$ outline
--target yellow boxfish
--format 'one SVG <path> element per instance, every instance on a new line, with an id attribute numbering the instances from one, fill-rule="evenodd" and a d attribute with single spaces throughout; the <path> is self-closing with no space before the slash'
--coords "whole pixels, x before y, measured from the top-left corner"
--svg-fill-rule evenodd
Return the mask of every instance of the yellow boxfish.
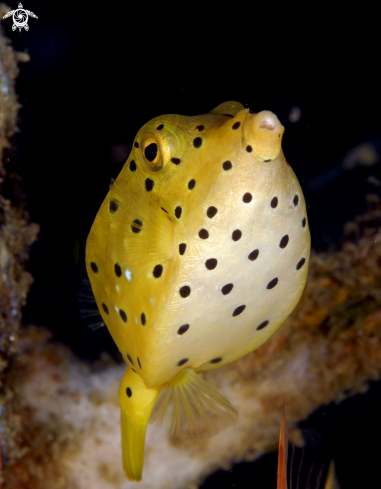
<path id="1" fill-rule="evenodd" d="M 310 241 L 304 197 L 296 176 L 283 155 L 281 144 L 284 128 L 272 112 L 253 113 L 237 102 L 226 102 L 205 115 L 191 117 L 170 115 L 154 118 L 138 132 L 130 156 L 113 184 L 96 217 L 87 240 L 86 265 L 95 299 L 103 319 L 128 366 L 122 380 L 119 392 L 121 411 L 122 446 L 124 469 L 129 480 L 140 480 L 142 475 L 146 427 L 155 404 L 155 416 L 161 422 L 168 405 L 172 410 L 171 433 L 195 436 L 216 433 L 236 412 L 229 402 L 196 374 L 229 364 L 259 347 L 279 328 L 298 302 L 306 282 L 310 249 Z"/>

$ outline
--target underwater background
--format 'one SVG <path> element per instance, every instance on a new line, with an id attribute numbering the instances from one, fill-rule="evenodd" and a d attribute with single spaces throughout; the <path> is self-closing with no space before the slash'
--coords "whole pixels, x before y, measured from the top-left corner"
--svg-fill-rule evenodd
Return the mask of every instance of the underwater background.
<path id="1" fill-rule="evenodd" d="M 41 227 L 27 266 L 34 279 L 23 314 L 24 325 L 34 324 L 52 330 L 54 340 L 69 345 L 76 356 L 87 362 L 97 362 L 106 351 L 116 362 L 122 360 L 106 328 L 90 331 L 78 314 L 78 295 L 81 282 L 85 277 L 84 250 L 87 235 L 112 178 L 116 178 L 128 156 L 135 134 L 144 123 L 161 114 L 176 113 L 186 115 L 206 113 L 222 102 L 235 99 L 254 111 L 272 110 L 285 127 L 283 149 L 299 180 L 306 199 L 313 248 L 317 253 L 335 250 L 342 244 L 344 224 L 368 210 L 369 194 L 380 196 L 381 178 L 379 158 L 381 151 L 381 96 L 377 77 L 372 75 L 375 59 L 373 49 L 364 49 L 350 22 L 342 26 L 340 33 L 333 29 L 329 19 L 314 30 L 307 19 L 299 22 L 296 17 L 280 30 L 274 28 L 273 14 L 241 11 L 238 6 L 226 11 L 219 9 L 213 22 L 203 16 L 200 6 L 190 5 L 166 18 L 165 11 L 114 2 L 100 8 L 90 4 L 75 7 L 57 2 L 29 1 L 23 5 L 37 14 L 38 19 L 30 19 L 28 32 L 11 31 L 12 20 L 2 21 L 2 27 L 15 50 L 29 53 L 31 60 L 23 65 L 15 86 L 21 105 L 17 132 L 10 150 L 16 171 L 21 177 L 30 219 Z M 341 487 L 377 486 L 380 434 L 381 382 L 372 382 L 367 393 L 319 408 L 301 426 L 308 449 L 304 463 L 310 468 L 316 454 L 316 467 L 334 457 Z M 217 473 L 204 482 L 201 488 L 256 487 L 276 487 L 276 456 L 275 452 L 254 463 L 235 465 L 231 471 Z M 373 46 L 369 37 L 366 46 Z"/>

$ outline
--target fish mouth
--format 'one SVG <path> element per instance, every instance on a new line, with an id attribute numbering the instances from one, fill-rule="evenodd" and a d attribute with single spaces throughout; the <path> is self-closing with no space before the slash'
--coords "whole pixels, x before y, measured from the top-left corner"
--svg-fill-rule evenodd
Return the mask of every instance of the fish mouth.
<path id="1" fill-rule="evenodd" d="M 268 111 L 264 111 L 259 114 L 261 117 L 259 121 L 259 128 L 262 129 L 266 129 L 270 131 L 271 131 L 275 130 L 279 125 L 280 127 L 280 123 L 278 119 L 272 112 Z"/>
<path id="2" fill-rule="evenodd" d="M 247 151 L 249 152 L 253 151 L 258 158 L 266 163 L 275 159 L 279 154 L 281 150 L 281 145 L 284 128 L 275 114 L 270 111 L 263 111 L 256 114 L 252 114 L 245 120 L 244 127 L 244 137 Z"/>

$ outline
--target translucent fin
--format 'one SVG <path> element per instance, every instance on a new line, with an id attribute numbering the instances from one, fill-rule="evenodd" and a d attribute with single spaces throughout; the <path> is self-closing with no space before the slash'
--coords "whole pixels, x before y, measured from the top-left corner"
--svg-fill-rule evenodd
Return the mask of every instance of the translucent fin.
<path id="1" fill-rule="evenodd" d="M 288 440 L 286 422 L 286 405 L 284 405 L 284 408 L 281 425 L 279 441 L 278 463 L 277 480 L 277 489 L 287 489 L 287 464 L 288 444 Z"/>
<path id="2" fill-rule="evenodd" d="M 192 369 L 185 369 L 169 382 L 169 386 L 160 392 L 152 415 L 151 420 L 158 425 L 167 424 L 169 417 L 170 421 L 170 434 L 176 436 L 185 436 L 191 438 L 214 435 L 231 423 L 234 419 L 237 412 L 225 398 L 213 389 L 205 382 Z"/>
<path id="3" fill-rule="evenodd" d="M 245 108 L 241 103 L 234 101 L 230 101 L 221 104 L 211 111 L 212 114 L 223 115 L 234 117 L 237 113 Z"/>
<path id="4" fill-rule="evenodd" d="M 81 318 L 88 328 L 95 330 L 105 325 L 95 301 L 90 282 L 88 279 L 83 279 L 79 288 L 78 297 L 79 314 Z"/>
<path id="5" fill-rule="evenodd" d="M 123 377 L 119 391 L 119 398 L 121 410 L 121 427 L 122 449 L 123 465 L 125 473 L 129 480 L 134 481 L 140 481 L 142 477 L 144 458 L 144 453 L 146 429 L 155 401 L 158 395 L 158 391 L 153 389 L 147 389 L 141 377 L 130 368 L 127 368 Z"/>

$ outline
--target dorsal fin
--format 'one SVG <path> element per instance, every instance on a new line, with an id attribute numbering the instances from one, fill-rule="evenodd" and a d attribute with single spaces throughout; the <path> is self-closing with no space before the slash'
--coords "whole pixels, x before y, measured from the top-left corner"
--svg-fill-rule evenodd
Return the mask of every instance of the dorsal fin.
<path id="1" fill-rule="evenodd" d="M 334 462 L 335 461 L 331 460 L 329 467 L 327 478 L 324 487 L 324 489 L 339 489 L 339 484 L 337 478 L 335 469 Z"/>
<path id="2" fill-rule="evenodd" d="M 286 404 L 284 404 L 283 414 L 282 419 L 280 432 L 279 443 L 278 461 L 277 484 L 277 489 L 287 489 L 287 462 L 288 442 L 286 422 Z"/>
<path id="3" fill-rule="evenodd" d="M 221 104 L 211 111 L 212 114 L 223 115 L 234 117 L 237 113 L 245 108 L 241 103 L 234 101 L 230 101 Z"/>

